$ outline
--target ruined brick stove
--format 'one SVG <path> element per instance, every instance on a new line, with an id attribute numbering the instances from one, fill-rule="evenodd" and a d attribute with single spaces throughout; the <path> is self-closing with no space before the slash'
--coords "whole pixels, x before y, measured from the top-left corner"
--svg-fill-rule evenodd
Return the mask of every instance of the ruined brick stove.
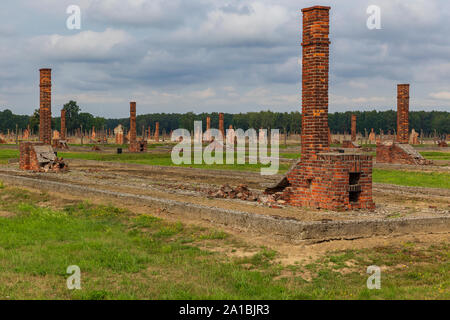
<path id="1" fill-rule="evenodd" d="M 57 157 L 52 147 L 51 110 L 51 89 L 52 85 L 51 80 L 51 69 L 46 68 L 44 69 L 40 69 L 40 126 L 39 131 L 40 139 L 40 143 L 25 142 L 21 142 L 19 146 L 20 155 L 19 164 L 20 169 L 41 172 L 53 171 L 57 172 L 65 170 L 68 168 L 63 159 Z"/>
<path id="2" fill-rule="evenodd" d="M 426 159 L 409 144 L 409 84 L 397 84 L 397 134 L 396 141 L 389 141 L 377 143 L 376 160 L 379 163 L 409 164 L 414 165 L 425 165 L 432 164 L 432 161 Z"/>
<path id="3" fill-rule="evenodd" d="M 329 13 L 330 7 L 314 6 L 303 10 L 303 25 L 302 104 L 302 152 L 300 161 L 293 165 L 283 180 L 277 185 L 265 191 L 269 193 L 283 191 L 283 199 L 287 200 L 291 205 L 336 210 L 344 210 L 365 208 L 370 209 L 375 208 L 372 199 L 372 156 L 359 153 L 349 153 L 331 152 L 329 142 L 328 107 L 329 39 Z"/>
<path id="4" fill-rule="evenodd" d="M 136 122 L 136 102 L 130 102 L 130 138 L 129 151 L 132 152 L 146 152 L 147 150 L 147 141 L 143 140 L 137 142 Z"/>

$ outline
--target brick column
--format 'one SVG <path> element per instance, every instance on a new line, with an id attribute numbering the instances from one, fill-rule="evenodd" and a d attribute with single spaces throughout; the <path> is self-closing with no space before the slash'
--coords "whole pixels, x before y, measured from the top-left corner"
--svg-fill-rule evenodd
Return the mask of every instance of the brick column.
<path id="1" fill-rule="evenodd" d="M 409 144 L 409 84 L 399 84 L 397 87 L 397 142 L 403 144 Z"/>
<path id="2" fill-rule="evenodd" d="M 137 137 L 136 128 L 136 102 L 130 102 L 130 144 L 136 142 L 136 135 Z"/>
<path id="3" fill-rule="evenodd" d="M 61 140 L 65 140 L 66 138 L 66 112 L 63 108 L 61 111 L 61 132 L 60 136 Z"/>
<path id="4" fill-rule="evenodd" d="M 224 121 L 224 115 L 223 113 L 219 113 L 219 130 L 222 134 L 223 138 L 225 138 Z"/>
<path id="5" fill-rule="evenodd" d="M 351 141 L 355 142 L 356 140 L 356 122 L 357 118 L 355 114 L 352 114 L 351 119 Z"/>
<path id="6" fill-rule="evenodd" d="M 302 159 L 315 158 L 319 152 L 329 151 L 328 132 L 328 83 L 329 61 L 329 13 L 330 7 L 318 6 L 314 6 L 306 9 L 302 9 L 303 15 L 302 69 L 302 144 L 301 149 L 302 155 Z"/>
<path id="7" fill-rule="evenodd" d="M 156 122 L 155 127 L 155 141 L 158 142 L 159 142 L 159 122 Z"/>
<path id="8" fill-rule="evenodd" d="M 40 130 L 39 128 L 40 136 L 40 141 L 46 144 L 51 144 L 51 139 L 52 135 L 51 128 L 51 85 L 51 69 L 40 69 Z"/>

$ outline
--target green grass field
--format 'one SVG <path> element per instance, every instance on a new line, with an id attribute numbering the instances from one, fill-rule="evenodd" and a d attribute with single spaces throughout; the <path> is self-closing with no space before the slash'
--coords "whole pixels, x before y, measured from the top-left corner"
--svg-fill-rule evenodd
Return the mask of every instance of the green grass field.
<path id="1" fill-rule="evenodd" d="M 425 247 L 418 247 L 410 242 L 398 247 L 387 246 L 368 250 L 356 250 L 333 252 L 310 263 L 295 263 L 291 265 L 282 265 L 277 262 L 278 252 L 262 247 L 255 247 L 236 239 L 222 231 L 168 222 L 152 216 L 150 211 L 138 214 L 108 205 L 98 205 L 77 201 L 64 202 L 58 201 L 46 194 L 33 193 L 19 189 L 6 188 L 1 184 L 0 191 L 0 299 L 450 299 L 450 260 L 448 243 Z M 373 264 L 389 268 L 382 273 L 381 290 L 368 290 L 366 268 Z M 81 268 L 81 290 L 68 290 L 66 286 L 66 268 L 72 264 Z M 243 258 L 232 253 L 239 251 L 253 252 Z"/>

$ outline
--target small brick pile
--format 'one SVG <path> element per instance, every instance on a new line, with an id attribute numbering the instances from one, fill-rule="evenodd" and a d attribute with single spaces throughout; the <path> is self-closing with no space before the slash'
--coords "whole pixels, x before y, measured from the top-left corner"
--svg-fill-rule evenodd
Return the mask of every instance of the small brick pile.
<path id="1" fill-rule="evenodd" d="M 441 147 L 448 147 L 448 145 L 446 141 L 441 140 L 441 141 L 438 142 L 438 146 Z"/>
<path id="2" fill-rule="evenodd" d="M 243 184 L 241 184 L 234 188 L 227 184 L 226 184 L 220 187 L 220 189 L 216 191 L 211 190 L 207 193 L 211 196 L 217 198 L 223 198 L 236 199 L 252 201 L 257 201 L 258 199 L 257 195 L 253 194 L 249 189 L 247 185 Z"/>

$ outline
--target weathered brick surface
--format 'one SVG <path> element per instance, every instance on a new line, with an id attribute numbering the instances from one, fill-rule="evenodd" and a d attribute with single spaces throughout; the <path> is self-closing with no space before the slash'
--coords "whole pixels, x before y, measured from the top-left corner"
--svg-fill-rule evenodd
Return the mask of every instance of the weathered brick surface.
<path id="1" fill-rule="evenodd" d="M 346 140 L 342 142 L 342 147 L 345 148 L 355 148 L 353 149 L 361 148 L 361 146 L 354 142 L 352 141 Z"/>
<path id="2" fill-rule="evenodd" d="M 52 87 L 51 78 L 51 69 L 40 69 L 40 127 L 39 131 L 40 137 L 40 141 L 46 144 L 51 144 L 52 133 L 51 126 L 51 85 Z"/>
<path id="3" fill-rule="evenodd" d="M 316 6 L 309 8 L 303 9 L 303 18 L 302 109 L 302 154 L 301 159 L 288 173 L 286 177 L 289 185 L 284 191 L 283 197 L 292 205 L 337 210 L 343 210 L 364 208 L 373 209 L 374 205 L 372 198 L 372 159 L 371 155 L 340 153 L 330 153 L 330 136 L 328 122 L 328 79 L 329 57 L 329 7 Z"/>
<path id="4" fill-rule="evenodd" d="M 399 84 L 397 87 L 397 143 L 408 144 L 409 142 L 409 84 Z"/>

